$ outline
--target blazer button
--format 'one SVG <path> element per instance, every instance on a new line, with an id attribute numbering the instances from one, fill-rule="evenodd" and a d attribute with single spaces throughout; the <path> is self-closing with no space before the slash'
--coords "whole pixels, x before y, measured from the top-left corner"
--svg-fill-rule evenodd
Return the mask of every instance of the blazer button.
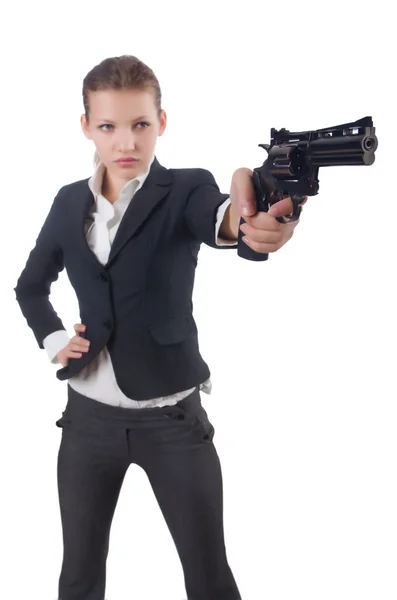
<path id="1" fill-rule="evenodd" d="M 111 329 L 112 327 L 112 320 L 110 319 L 108 319 L 104 321 L 103 324 L 107 329 Z"/>
<path id="2" fill-rule="evenodd" d="M 103 281 L 107 282 L 109 279 L 108 275 L 107 273 L 102 271 L 101 273 L 100 271 L 100 277 Z"/>

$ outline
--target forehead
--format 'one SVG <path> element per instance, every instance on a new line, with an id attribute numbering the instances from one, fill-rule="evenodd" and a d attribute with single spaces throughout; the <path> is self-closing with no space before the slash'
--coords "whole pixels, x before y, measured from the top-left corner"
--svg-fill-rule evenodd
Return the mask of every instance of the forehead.
<path id="1" fill-rule="evenodd" d="M 155 116 L 157 112 L 154 99 L 154 93 L 150 90 L 102 90 L 89 93 L 89 102 L 91 117 L 95 119 L 126 120 L 131 120 L 145 115 L 149 116 Z"/>

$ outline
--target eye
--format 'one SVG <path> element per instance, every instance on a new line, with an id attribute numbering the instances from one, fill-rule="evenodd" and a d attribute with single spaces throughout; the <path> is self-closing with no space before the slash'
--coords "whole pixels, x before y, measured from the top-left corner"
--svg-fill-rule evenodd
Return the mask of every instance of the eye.
<path id="1" fill-rule="evenodd" d="M 144 129 L 150 126 L 150 124 L 146 122 L 143 121 L 136 124 L 135 127 L 141 128 Z M 103 124 L 99 126 L 99 128 L 100 130 L 109 131 L 108 129 L 102 129 L 105 127 L 113 127 L 113 125 L 109 124 Z M 143 127 L 138 127 L 138 126 L 142 126 Z"/>

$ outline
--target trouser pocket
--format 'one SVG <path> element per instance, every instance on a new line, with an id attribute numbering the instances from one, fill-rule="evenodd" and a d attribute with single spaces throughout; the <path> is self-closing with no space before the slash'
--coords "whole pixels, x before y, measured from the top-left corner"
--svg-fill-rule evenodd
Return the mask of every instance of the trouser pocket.
<path id="1" fill-rule="evenodd" d="M 213 424 L 209 420 L 208 415 L 201 403 L 193 412 L 181 410 L 176 412 L 172 411 L 168 412 L 167 411 L 163 412 L 164 418 L 173 422 L 183 428 L 190 428 L 198 432 L 204 441 L 212 441 L 215 431 Z"/>

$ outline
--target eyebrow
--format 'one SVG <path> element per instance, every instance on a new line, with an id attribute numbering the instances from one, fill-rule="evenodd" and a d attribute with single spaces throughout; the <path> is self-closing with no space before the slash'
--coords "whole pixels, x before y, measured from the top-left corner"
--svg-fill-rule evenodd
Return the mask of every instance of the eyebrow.
<path id="1" fill-rule="evenodd" d="M 133 122 L 142 120 L 146 119 L 150 119 L 151 118 L 145 115 L 144 115 L 134 119 L 133 118 Z M 111 123 L 114 124 L 115 122 L 110 119 L 100 118 L 96 120 L 99 122 L 99 121 L 103 121 L 107 123 Z"/>

